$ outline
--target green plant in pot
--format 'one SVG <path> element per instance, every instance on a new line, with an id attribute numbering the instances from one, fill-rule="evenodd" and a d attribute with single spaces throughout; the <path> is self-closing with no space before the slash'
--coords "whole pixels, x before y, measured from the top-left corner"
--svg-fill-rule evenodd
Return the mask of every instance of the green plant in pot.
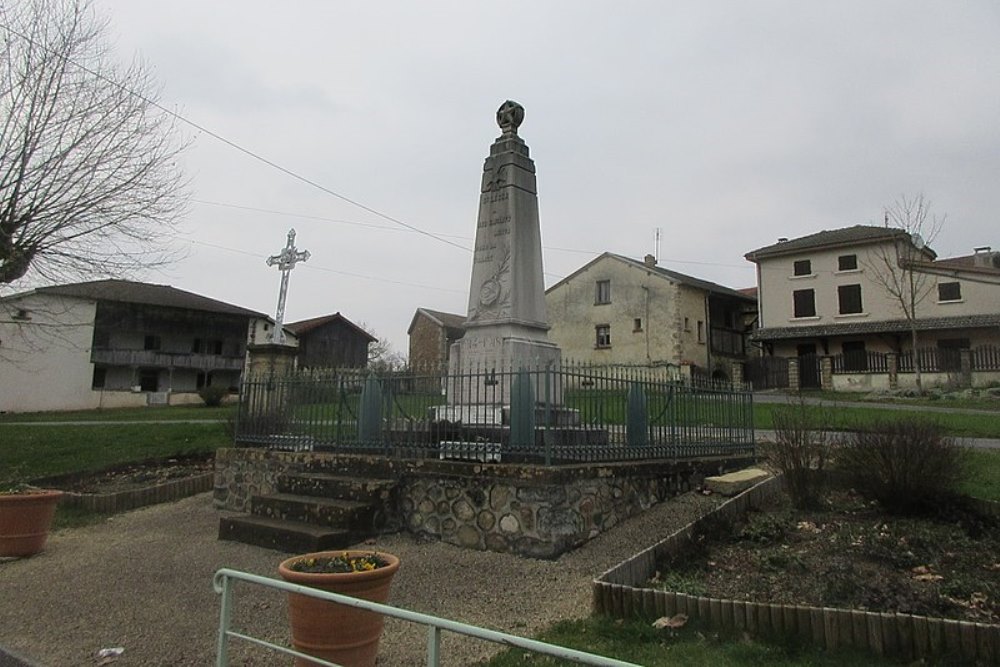
<path id="1" fill-rule="evenodd" d="M 6 481 L 0 480 L 0 557 L 24 557 L 34 555 L 42 550 L 46 542 L 58 501 L 63 496 L 62 491 L 36 488 L 20 482 Z"/>
<path id="2" fill-rule="evenodd" d="M 288 597 L 293 646 L 300 651 L 346 667 L 374 667 L 384 620 L 383 615 L 291 592 Z M 284 581 L 380 603 L 388 602 L 392 579 L 400 565 L 399 557 L 383 552 L 347 550 L 310 553 L 292 557 L 279 564 L 279 573 Z M 304 659 L 296 659 L 296 666 L 301 667 L 316 664 Z"/>

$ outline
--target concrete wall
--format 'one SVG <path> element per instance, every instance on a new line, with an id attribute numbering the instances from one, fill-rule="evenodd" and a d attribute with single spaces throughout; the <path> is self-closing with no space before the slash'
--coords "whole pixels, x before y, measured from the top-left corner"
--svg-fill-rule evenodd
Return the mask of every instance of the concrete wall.
<path id="1" fill-rule="evenodd" d="M 0 303 L 0 411 L 17 412 L 39 410 L 86 409 L 97 407 L 97 398 L 91 390 L 93 371 L 90 357 L 96 308 L 92 301 L 46 295 L 30 294 L 25 297 Z M 19 310 L 26 311 L 27 320 L 16 318 Z"/>
<path id="2" fill-rule="evenodd" d="M 592 538 L 657 503 L 700 485 L 704 477 L 747 465 L 751 459 L 717 459 L 698 461 L 656 461 L 552 467 L 428 460 L 404 461 L 303 452 L 276 452 L 259 449 L 232 448 L 217 450 L 214 500 L 217 507 L 246 512 L 252 495 L 274 493 L 278 476 L 285 473 L 331 469 L 342 471 L 354 463 L 361 477 L 377 466 L 380 475 L 399 480 L 398 524 L 411 533 L 430 536 L 461 547 L 515 553 L 531 557 L 552 558 Z"/>

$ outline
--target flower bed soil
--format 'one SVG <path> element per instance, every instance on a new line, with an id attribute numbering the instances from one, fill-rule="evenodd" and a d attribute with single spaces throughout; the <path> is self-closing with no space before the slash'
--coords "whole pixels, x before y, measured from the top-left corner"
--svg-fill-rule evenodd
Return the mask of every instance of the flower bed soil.
<path id="1" fill-rule="evenodd" d="M 695 535 L 694 548 L 657 563 L 657 574 L 647 585 L 665 590 L 737 600 L 895 612 L 988 623 L 1000 622 L 1000 531 L 996 518 L 984 515 L 959 499 L 940 505 L 931 517 L 890 518 L 876 506 L 848 489 L 830 492 L 823 508 L 813 511 L 795 510 L 783 494 L 733 523 L 710 522 Z"/>
<path id="2" fill-rule="evenodd" d="M 100 471 L 73 474 L 36 481 L 36 485 L 77 493 L 92 494 L 111 494 L 151 487 L 167 482 L 201 475 L 213 472 L 213 457 L 198 456 L 151 460 L 119 466 Z"/>

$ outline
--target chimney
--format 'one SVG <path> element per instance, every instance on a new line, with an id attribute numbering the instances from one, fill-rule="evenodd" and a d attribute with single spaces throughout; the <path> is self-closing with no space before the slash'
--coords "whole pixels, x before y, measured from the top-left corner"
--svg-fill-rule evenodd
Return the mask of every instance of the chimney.
<path id="1" fill-rule="evenodd" d="M 644 263 L 647 268 L 655 268 L 657 264 L 657 261 L 655 256 L 651 254 L 647 254 L 644 258 Z"/>
<path id="2" fill-rule="evenodd" d="M 980 246 L 974 248 L 973 262 L 973 266 L 977 267 L 994 268 L 1000 268 L 1000 252 L 993 252 L 991 246 Z"/>
<path id="3" fill-rule="evenodd" d="M 784 243 L 788 242 L 789 239 L 786 237 L 779 237 L 778 239 L 778 243 Z"/>

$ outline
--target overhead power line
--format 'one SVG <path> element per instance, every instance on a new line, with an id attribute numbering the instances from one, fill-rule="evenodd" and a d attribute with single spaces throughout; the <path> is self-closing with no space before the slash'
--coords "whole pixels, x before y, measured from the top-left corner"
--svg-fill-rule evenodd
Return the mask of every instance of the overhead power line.
<path id="1" fill-rule="evenodd" d="M 127 87 L 113 79 L 69 58 L 13 28 L 8 23 L 0 22 L 0 26 L 9 33 L 17 36 L 35 46 L 51 53 L 66 62 L 113 86 L 129 95 L 133 96 L 226 145 L 290 177 L 363 210 L 388 221 L 445 244 L 471 252 L 470 248 L 458 244 L 361 203 L 275 162 L 164 106 L 152 99 Z"/>

